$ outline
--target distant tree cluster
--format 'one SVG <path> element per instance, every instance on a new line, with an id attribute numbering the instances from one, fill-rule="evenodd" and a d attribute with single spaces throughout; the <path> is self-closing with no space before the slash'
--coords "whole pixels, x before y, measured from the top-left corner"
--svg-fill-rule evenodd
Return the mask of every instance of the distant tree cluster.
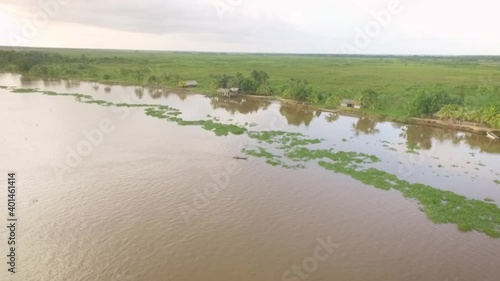
<path id="1" fill-rule="evenodd" d="M 110 79 L 111 75 L 107 73 L 99 73 L 95 66 L 104 62 L 118 62 L 122 63 L 128 60 L 116 56 L 112 57 L 102 57 L 90 58 L 84 54 L 77 56 L 71 56 L 53 52 L 33 51 L 0 50 L 0 71 L 6 71 L 45 77 L 76 77 L 76 76 L 96 79 L 100 78 L 106 80 Z M 120 74 L 125 77 L 133 75 L 132 70 L 125 69 L 121 69 Z"/>
<path id="2" fill-rule="evenodd" d="M 13 66 L 15 71 L 22 73 L 26 73 L 36 66 L 51 63 L 63 63 L 72 60 L 68 58 L 56 53 L 41 52 L 31 51 L 22 51 L 24 52 L 5 50 L 0 50 L 0 64 Z"/>
<path id="3" fill-rule="evenodd" d="M 452 105 L 463 106 L 464 102 L 464 97 L 457 97 L 449 95 L 447 92 L 441 91 L 439 92 L 420 92 L 412 102 L 407 106 L 408 112 L 410 116 L 431 116 L 441 110 L 442 107 L 446 105 Z"/>
<path id="4" fill-rule="evenodd" d="M 379 93 L 371 89 L 367 89 L 361 93 L 361 95 L 359 99 L 363 107 L 365 107 L 373 110 L 378 109 L 380 108 L 381 104 L 381 99 Z"/>
<path id="5" fill-rule="evenodd" d="M 213 88 L 239 88 L 242 92 L 250 94 L 271 95 L 272 93 L 272 89 L 267 83 L 270 77 L 266 72 L 259 70 L 254 70 L 249 77 L 244 76 L 243 74 L 238 72 L 234 76 L 230 76 L 226 74 L 210 74 L 210 86 Z"/>
<path id="6" fill-rule="evenodd" d="M 308 100 L 313 93 L 313 89 L 311 85 L 304 79 L 289 78 L 283 86 L 282 89 L 283 97 L 291 99 L 293 99 L 301 101 L 308 101 Z"/>

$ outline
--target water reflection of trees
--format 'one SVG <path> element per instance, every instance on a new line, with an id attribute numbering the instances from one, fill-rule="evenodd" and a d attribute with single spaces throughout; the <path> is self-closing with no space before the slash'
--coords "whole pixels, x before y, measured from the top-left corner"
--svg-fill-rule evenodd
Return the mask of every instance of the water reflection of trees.
<path id="1" fill-rule="evenodd" d="M 435 135 L 434 129 L 426 126 L 409 126 L 401 131 L 400 137 L 407 139 L 407 144 L 413 146 L 417 146 L 425 150 L 430 150 L 432 147 L 432 139 Z"/>
<path id="2" fill-rule="evenodd" d="M 22 87 L 30 87 L 37 82 L 37 80 L 31 77 L 25 76 L 20 76 L 20 82 Z"/>
<path id="3" fill-rule="evenodd" d="M 77 80 L 64 80 L 64 84 L 66 89 L 80 88 L 79 87 L 81 82 Z"/>
<path id="4" fill-rule="evenodd" d="M 299 107 L 295 107 L 282 105 L 280 109 L 280 113 L 286 118 L 289 125 L 299 126 L 302 124 L 306 125 L 304 126 L 309 126 L 315 116 L 315 112 L 304 108 Z"/>
<path id="5" fill-rule="evenodd" d="M 357 136 L 361 134 L 362 133 L 370 135 L 380 133 L 380 130 L 376 128 L 376 127 L 379 122 L 375 119 L 370 117 L 364 116 L 363 116 L 359 118 L 357 122 L 352 124 L 352 126 Z"/>
<path id="6" fill-rule="evenodd" d="M 142 99 L 144 96 L 144 88 L 140 87 L 136 87 L 134 90 L 134 92 L 135 96 L 139 99 Z"/>
<path id="7" fill-rule="evenodd" d="M 61 80 L 55 79 L 42 78 L 42 82 L 45 88 L 59 86 L 61 84 Z"/>
<path id="8" fill-rule="evenodd" d="M 467 134 L 464 138 L 466 143 L 472 148 L 475 149 L 480 149 L 481 152 L 500 154 L 500 141 L 490 139 L 483 135 L 473 134 Z"/>
<path id="9" fill-rule="evenodd" d="M 170 92 L 167 90 L 160 88 L 152 88 L 136 87 L 135 86 L 134 91 L 135 96 L 139 99 L 143 99 L 145 94 L 149 95 L 152 99 L 158 99 L 162 97 L 167 99 L 169 95 L 173 94 L 178 95 L 179 98 L 183 101 L 187 98 L 188 94 L 184 93 L 178 94 Z"/>
<path id="10" fill-rule="evenodd" d="M 215 109 L 223 109 L 233 114 L 237 112 L 243 114 L 247 114 L 256 112 L 261 109 L 266 111 L 271 103 L 267 100 L 251 99 L 240 97 L 241 98 L 218 97 L 213 97 L 210 101 L 211 106 Z"/>
<path id="11" fill-rule="evenodd" d="M 466 135 L 467 134 L 454 130 L 448 129 L 444 129 L 428 128 L 432 133 L 434 138 L 440 141 L 440 142 L 444 142 L 445 140 L 449 140 L 454 144 L 458 144 L 464 140 Z"/>
<path id="12" fill-rule="evenodd" d="M 328 123 L 332 123 L 336 121 L 340 118 L 340 115 L 337 113 L 329 113 L 329 114 L 325 116 L 325 118 Z"/>
<path id="13" fill-rule="evenodd" d="M 183 101 L 187 99 L 188 95 L 187 93 L 179 93 L 177 94 L 180 100 Z"/>
<path id="14" fill-rule="evenodd" d="M 436 140 L 442 143 L 446 141 L 451 141 L 452 144 L 459 144 L 464 141 L 467 144 L 473 149 L 479 149 L 483 152 L 490 153 L 500 153 L 500 142 L 489 139 L 485 136 L 471 133 L 466 133 L 450 129 L 442 129 L 425 126 L 420 126 L 416 125 L 414 126 L 408 126 L 407 129 L 403 129 L 400 135 L 401 137 L 406 139 L 408 144 L 416 145 L 425 150 L 430 150 L 432 147 L 432 139 Z"/>
<path id="15" fill-rule="evenodd" d="M 168 97 L 169 93 L 166 91 L 160 88 L 151 88 L 147 90 L 151 98 L 155 100 L 158 99 L 160 99 L 162 97 Z"/>

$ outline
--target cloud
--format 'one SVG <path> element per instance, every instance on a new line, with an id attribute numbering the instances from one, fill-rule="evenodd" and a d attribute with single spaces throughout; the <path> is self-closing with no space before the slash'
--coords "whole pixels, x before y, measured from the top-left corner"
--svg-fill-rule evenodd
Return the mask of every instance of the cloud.
<path id="1" fill-rule="evenodd" d="M 85 25 L 139 33 L 162 34 L 190 33 L 198 35 L 202 34 L 221 37 L 234 40 L 240 37 L 249 37 L 261 35 L 266 36 L 279 34 L 284 35 L 292 32 L 299 31 L 297 25 L 297 16 L 291 22 L 284 18 L 267 16 L 264 12 L 249 14 L 244 6 L 243 0 L 187 0 L 181 1 L 147 0 L 135 1 L 129 0 L 87 1 L 67 0 L 69 1 L 54 18 L 55 21 Z M 27 13 L 35 13 L 42 8 L 37 0 L 9 0 L 4 2 Z M 56 1 L 54 0 L 42 0 L 46 1 Z"/>
<path id="2" fill-rule="evenodd" d="M 363 29 L 373 18 L 372 14 L 386 8 L 390 0 L 339 0 L 335 1 L 315 0 L 142 0 L 0 0 L 0 6 L 8 5 L 8 9 L 0 11 L 0 32 L 16 28 L 13 18 L 17 17 L 17 31 L 22 25 L 22 17 L 42 11 L 41 3 L 56 1 L 68 2 L 40 34 L 46 37 L 32 40 L 33 45 L 55 37 L 47 31 L 57 30 L 58 36 L 73 38 L 71 44 L 89 45 L 77 37 L 79 33 L 84 33 L 87 40 L 95 30 L 93 42 L 102 42 L 94 47 L 124 48 L 142 45 L 131 43 L 147 39 L 152 49 L 175 48 L 205 50 L 215 50 L 218 45 L 221 51 L 296 52 L 317 52 L 328 53 L 337 52 L 343 43 L 351 43 L 355 40 L 357 29 Z M 362 49 L 361 53 L 406 54 L 460 54 L 465 53 L 492 54 L 500 52 L 500 39 L 494 35 L 500 20 L 495 14 L 499 4 L 492 0 L 476 0 L 473 10 L 470 4 L 447 0 L 437 2 L 429 0 L 399 0 L 404 6 L 404 12 L 395 16 L 390 25 L 377 36 L 371 39 L 370 45 Z M 127 47 L 123 45 L 126 36 L 130 36 Z M 165 43 L 166 38 L 177 41 Z M 120 33 L 121 39 L 112 41 Z"/>

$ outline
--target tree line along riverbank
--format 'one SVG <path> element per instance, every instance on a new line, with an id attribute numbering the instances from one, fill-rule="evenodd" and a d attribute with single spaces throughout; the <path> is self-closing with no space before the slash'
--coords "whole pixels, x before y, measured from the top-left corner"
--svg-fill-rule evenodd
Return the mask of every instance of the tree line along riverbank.
<path id="1" fill-rule="evenodd" d="M 245 94 L 266 96 L 289 100 L 327 110 L 340 110 L 358 114 L 377 115 L 395 120 L 409 122 L 412 117 L 425 118 L 440 118 L 452 127 L 458 122 L 472 122 L 483 128 L 500 128 L 500 57 L 426 57 L 302 55 L 162 52 L 147 51 L 89 50 L 67 49 L 18 49 L 0 48 L 0 71 L 19 73 L 30 77 L 74 79 L 107 83 L 116 83 L 157 88 L 176 88 L 182 80 L 195 80 L 199 83 L 195 91 L 208 94 L 215 94 L 218 88 L 236 87 Z M 351 100 L 363 106 L 359 111 L 340 107 L 343 100 Z"/>

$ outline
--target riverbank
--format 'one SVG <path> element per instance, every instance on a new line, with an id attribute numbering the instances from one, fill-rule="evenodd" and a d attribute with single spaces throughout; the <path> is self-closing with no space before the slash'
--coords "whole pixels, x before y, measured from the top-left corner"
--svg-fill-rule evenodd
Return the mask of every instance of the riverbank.
<path id="1" fill-rule="evenodd" d="M 486 136 L 487 132 L 499 132 L 487 126 L 481 126 L 468 122 L 455 123 L 438 119 L 424 118 L 409 118 L 405 119 L 401 118 L 390 117 L 380 114 L 366 112 L 361 110 L 348 108 L 344 109 L 341 108 L 337 109 L 327 109 L 323 108 L 303 102 L 299 102 L 278 97 L 268 96 L 240 95 L 249 98 L 280 101 L 283 104 L 294 107 L 317 111 L 340 114 L 345 116 L 360 117 L 365 116 L 382 120 L 387 121 L 411 125 L 416 125 L 427 126 L 446 129 L 452 129 Z"/>
<path id="2" fill-rule="evenodd" d="M 401 56 L 356 56 L 350 57 L 331 55 L 232 54 L 222 53 L 159 52 L 103 50 L 38 49 L 22 48 L 16 51 L 0 48 L 0 71 L 47 79 L 53 78 L 70 79 L 108 84 L 135 85 L 146 87 L 156 87 L 175 88 L 180 81 L 195 80 L 198 85 L 196 91 L 211 93 L 216 88 L 231 86 L 236 86 L 248 92 L 256 92 L 254 83 L 265 83 L 262 91 L 278 98 L 283 97 L 308 102 L 320 108 L 327 109 L 338 103 L 338 99 L 364 100 L 372 110 L 363 110 L 363 114 L 376 114 L 392 120 L 407 122 L 408 107 L 422 93 L 436 94 L 445 93 L 450 99 L 455 100 L 465 97 L 460 105 L 472 111 L 483 109 L 498 102 L 500 83 L 488 77 L 500 76 L 500 71 L 491 67 L 499 62 L 499 57 L 423 57 Z M 267 74 L 256 81 L 252 75 L 253 71 Z M 287 95 L 283 87 L 288 87 Z"/>
<path id="3" fill-rule="evenodd" d="M 380 113 L 373 112 L 368 112 L 361 109 L 346 108 L 330 109 L 304 102 L 287 99 L 277 96 L 267 96 L 257 95 L 241 94 L 240 97 L 263 100 L 277 101 L 285 105 L 306 110 L 317 111 L 338 114 L 346 116 L 359 117 L 368 117 L 378 119 L 382 121 L 386 121 L 412 125 L 420 125 L 446 129 L 450 129 L 482 135 L 486 135 L 487 132 L 496 130 L 485 126 L 478 126 L 468 122 L 458 123 L 454 123 L 437 119 L 423 118 L 401 118 L 390 116 Z M 197 94 L 204 95 L 208 97 L 216 97 L 217 94 L 206 91 L 195 91 L 195 88 L 187 88 L 161 87 L 160 90 L 186 94 Z M 90 80 L 74 79 L 70 79 L 78 82 L 97 83 L 107 86 L 122 86 L 143 87 L 148 88 L 143 85 L 139 85 L 128 82 L 102 82 Z M 38 79 L 40 77 L 32 76 L 28 76 L 22 75 L 25 77 Z M 50 78 L 64 80 L 63 78 Z"/>
<path id="4" fill-rule="evenodd" d="M 484 135 L 488 132 L 499 132 L 491 128 L 483 126 L 478 126 L 472 123 L 468 122 L 454 123 L 437 119 L 413 118 L 411 120 L 411 124 L 428 126 L 440 128 L 449 128 L 467 132 Z"/>

